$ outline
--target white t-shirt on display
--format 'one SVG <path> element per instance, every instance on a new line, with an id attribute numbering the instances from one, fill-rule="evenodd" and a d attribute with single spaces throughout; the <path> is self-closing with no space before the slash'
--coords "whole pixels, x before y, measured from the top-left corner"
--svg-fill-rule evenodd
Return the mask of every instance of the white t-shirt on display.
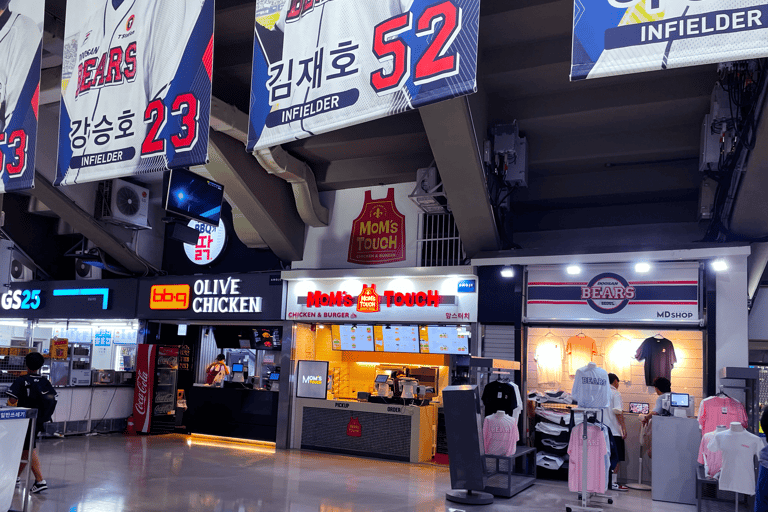
<path id="1" fill-rule="evenodd" d="M 745 430 L 740 431 L 726 430 L 715 435 L 708 447 L 711 452 L 722 451 L 723 457 L 719 485 L 719 490 L 731 491 L 754 496 L 756 488 L 754 465 L 754 457 L 759 455 L 765 444 L 762 439 Z"/>
<path id="2" fill-rule="evenodd" d="M 563 342 L 562 338 L 551 336 L 545 336 L 538 339 L 538 345 L 534 357 L 537 364 L 538 378 L 539 385 L 546 384 L 555 384 L 559 385 L 562 378 L 563 354 Z"/>
<path id="3" fill-rule="evenodd" d="M 608 382 L 608 373 L 604 370 L 591 361 L 588 365 L 578 369 L 575 374 L 573 389 L 571 394 L 581 408 L 604 408 L 609 407 L 611 402 L 610 389 L 611 387 Z"/>
<path id="4" fill-rule="evenodd" d="M 621 382 L 631 382 L 631 362 L 634 358 L 636 350 L 633 348 L 633 344 L 630 340 L 619 335 L 616 335 L 608 340 L 609 345 L 605 351 L 604 367 L 610 373 L 616 374 Z"/>

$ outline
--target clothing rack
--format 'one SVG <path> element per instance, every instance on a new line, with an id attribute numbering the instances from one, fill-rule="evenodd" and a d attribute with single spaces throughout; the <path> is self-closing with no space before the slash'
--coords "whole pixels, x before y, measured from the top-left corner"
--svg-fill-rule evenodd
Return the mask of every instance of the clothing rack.
<path id="1" fill-rule="evenodd" d="M 566 512 L 571 512 L 575 510 L 591 512 L 602 512 L 602 508 L 590 506 L 590 498 L 600 498 L 605 499 L 609 505 L 613 503 L 612 498 L 605 494 L 588 492 L 587 485 L 588 480 L 587 471 L 589 464 L 589 456 L 588 429 L 589 419 L 593 418 L 596 422 L 598 414 L 600 415 L 600 423 L 603 424 L 604 414 L 604 409 L 580 408 L 578 407 L 571 409 L 572 417 L 574 412 L 579 412 L 583 414 L 582 429 L 581 433 L 582 437 L 582 454 L 581 477 L 581 491 L 578 496 L 579 496 L 580 505 L 572 506 L 566 506 Z M 574 430 L 577 430 L 579 426 L 575 426 Z M 606 468 L 607 473 L 610 468 Z"/>

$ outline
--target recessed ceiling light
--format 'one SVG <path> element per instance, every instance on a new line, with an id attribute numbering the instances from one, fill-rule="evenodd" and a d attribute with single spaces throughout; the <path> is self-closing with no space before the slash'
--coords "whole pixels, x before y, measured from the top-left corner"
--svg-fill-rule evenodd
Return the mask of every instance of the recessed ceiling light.
<path id="1" fill-rule="evenodd" d="M 651 266 L 650 264 L 645 262 L 640 262 L 642 263 L 637 263 L 635 266 L 635 271 L 639 273 L 646 273 L 650 271 L 651 270 Z"/>
<path id="2" fill-rule="evenodd" d="M 512 267 L 506 266 L 504 267 L 503 267 L 500 273 L 502 277 L 506 278 L 510 278 L 514 277 L 514 270 Z"/>
<path id="3" fill-rule="evenodd" d="M 571 275 L 575 275 L 580 274 L 582 270 L 580 266 L 576 265 L 570 265 L 566 268 L 566 272 Z"/>
<path id="4" fill-rule="evenodd" d="M 722 259 L 717 259 L 712 262 L 712 269 L 718 272 L 728 270 L 728 265 L 726 261 Z"/>

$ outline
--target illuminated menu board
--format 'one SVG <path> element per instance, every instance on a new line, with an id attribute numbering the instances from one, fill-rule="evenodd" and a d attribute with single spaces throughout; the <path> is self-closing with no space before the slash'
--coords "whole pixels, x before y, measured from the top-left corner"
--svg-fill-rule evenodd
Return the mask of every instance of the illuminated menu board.
<path id="1" fill-rule="evenodd" d="M 419 353 L 419 335 L 417 326 L 409 325 L 391 325 L 389 326 L 376 326 L 374 331 L 375 335 L 375 350 L 385 352 L 414 353 Z"/>
<path id="2" fill-rule="evenodd" d="M 420 337 L 420 352 L 432 354 L 446 354 L 469 355 L 469 334 L 465 327 L 459 326 L 423 326 L 419 329 Z"/>
<path id="3" fill-rule="evenodd" d="M 358 351 L 374 351 L 374 337 L 372 325 L 359 324 L 353 325 L 346 324 L 339 326 L 339 330 L 340 346 L 341 350 Z"/>

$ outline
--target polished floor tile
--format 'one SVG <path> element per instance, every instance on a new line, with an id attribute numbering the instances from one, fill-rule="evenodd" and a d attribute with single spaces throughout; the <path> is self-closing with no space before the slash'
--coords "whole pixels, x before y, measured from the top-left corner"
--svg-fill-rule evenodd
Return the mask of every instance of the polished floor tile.
<path id="1" fill-rule="evenodd" d="M 422 464 L 408 464 L 296 451 L 276 451 L 270 448 L 194 441 L 182 436 L 129 437 L 113 435 L 45 440 L 40 445 L 41 462 L 50 489 L 31 497 L 29 510 L 35 512 L 178 512 L 440 512 L 565 511 L 567 505 L 575 504 L 575 494 L 569 492 L 564 482 L 542 481 L 512 499 L 499 499 L 491 506 L 473 507 L 445 502 L 444 495 L 450 488 L 450 477 L 447 467 Z M 696 507 L 653 502 L 648 492 L 632 491 L 628 493 L 615 493 L 614 504 L 605 506 L 604 510 L 619 512 L 690 512 Z M 14 509 L 19 510 L 21 493 L 17 492 Z"/>

